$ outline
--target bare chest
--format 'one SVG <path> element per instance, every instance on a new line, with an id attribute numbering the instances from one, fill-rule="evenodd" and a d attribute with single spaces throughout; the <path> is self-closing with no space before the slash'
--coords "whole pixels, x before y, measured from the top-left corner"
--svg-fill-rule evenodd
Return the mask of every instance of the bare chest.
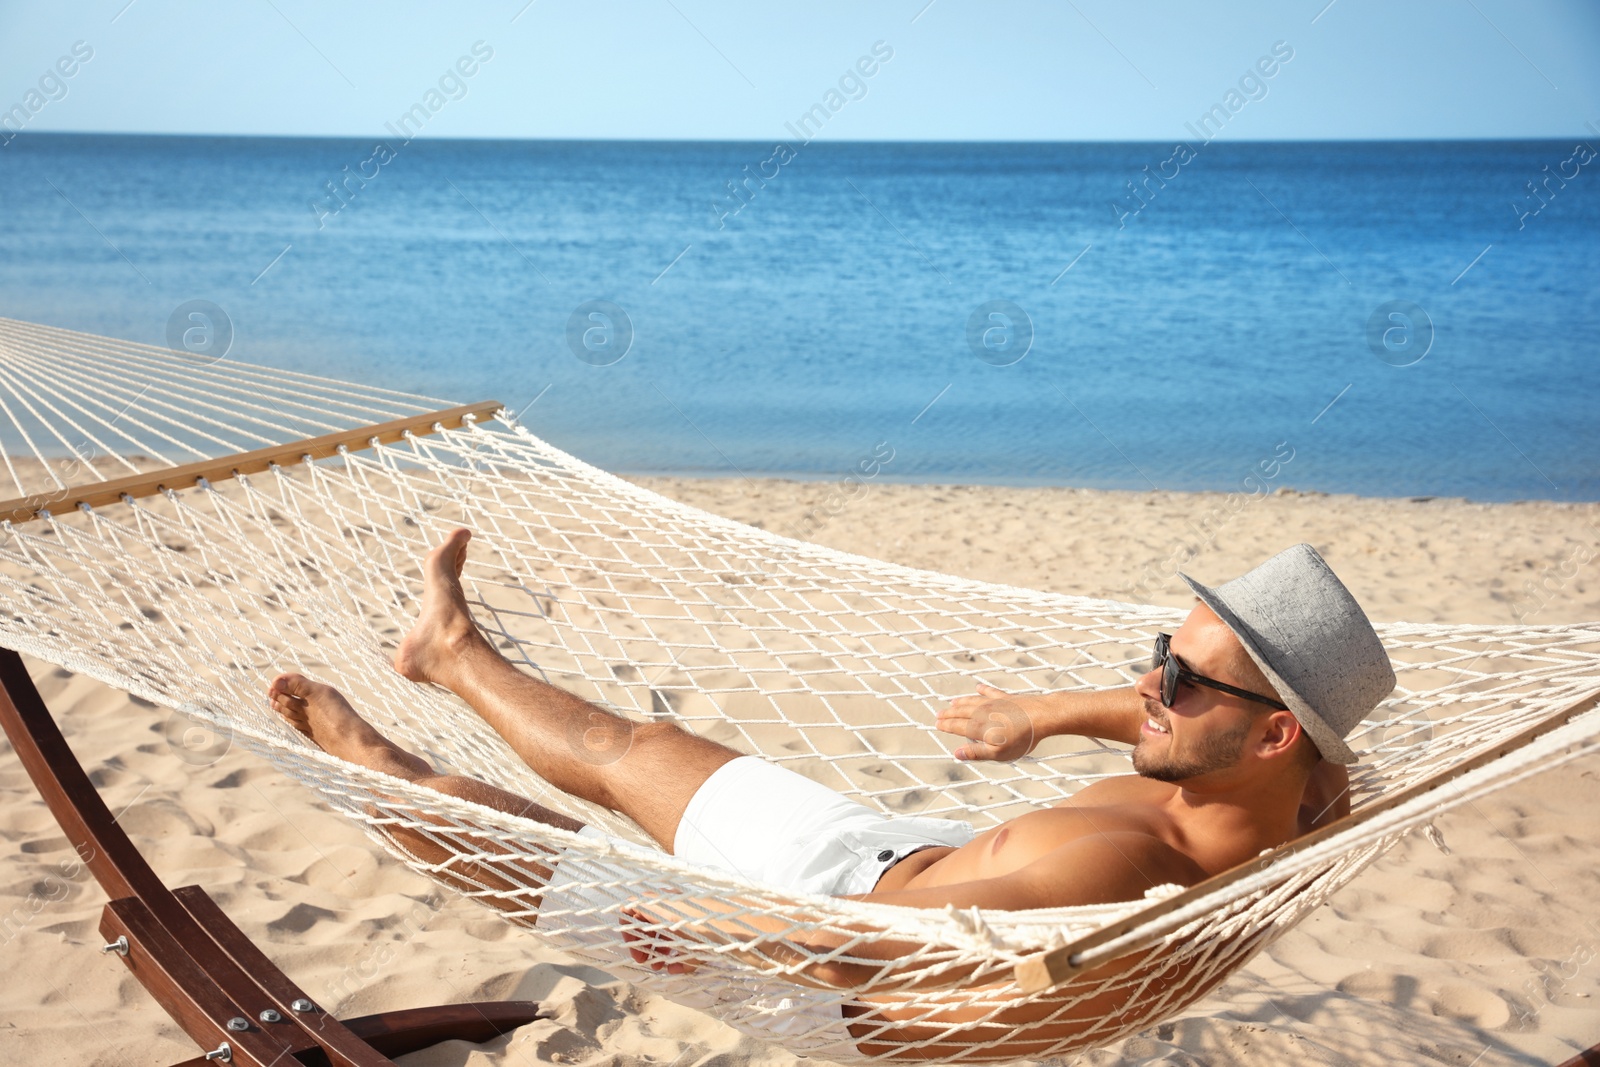
<path id="1" fill-rule="evenodd" d="M 959 849 L 930 851 L 906 861 L 923 860 L 915 869 L 890 873 L 899 875 L 897 888 L 931 887 L 1004 876 L 1024 867 L 1063 845 L 1088 836 L 1113 832 L 1133 832 L 1152 836 L 1180 848 L 1183 834 L 1159 805 L 1166 797 L 1158 793 L 1171 788 L 1157 783 L 1135 783 L 1133 788 L 1115 785 L 1115 780 L 1093 785 L 1061 805 L 1031 812 L 984 832 Z M 1140 785 L 1155 785 L 1157 790 L 1143 789 Z"/>

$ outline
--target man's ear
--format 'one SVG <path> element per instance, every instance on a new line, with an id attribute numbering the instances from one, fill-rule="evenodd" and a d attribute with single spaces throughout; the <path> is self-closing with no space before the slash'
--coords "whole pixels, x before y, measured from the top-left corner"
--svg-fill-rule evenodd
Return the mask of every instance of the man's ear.
<path id="1" fill-rule="evenodd" d="M 1288 757 L 1293 753 L 1296 743 L 1302 735 L 1303 727 L 1290 711 L 1276 710 L 1266 716 L 1265 729 L 1258 743 L 1257 750 L 1259 757 L 1267 759 Z"/>

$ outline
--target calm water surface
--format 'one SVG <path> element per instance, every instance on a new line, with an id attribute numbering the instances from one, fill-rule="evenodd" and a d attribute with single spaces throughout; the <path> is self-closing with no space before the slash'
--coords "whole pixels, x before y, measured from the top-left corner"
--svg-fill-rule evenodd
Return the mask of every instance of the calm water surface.
<path id="1" fill-rule="evenodd" d="M 760 143 L 414 142 L 375 158 L 373 141 L 24 135 L 0 152 L 0 314 L 163 345 L 174 308 L 196 298 L 219 305 L 234 325 L 233 357 L 467 401 L 495 397 L 520 410 L 533 430 L 588 460 L 615 470 L 836 477 L 892 451 L 881 478 L 1136 488 L 1235 488 L 1265 461 L 1271 486 L 1384 495 L 1462 495 L 1482 499 L 1599 499 L 1600 159 L 1578 166 L 1570 142 L 1210 144 L 1179 168 L 1163 144 L 812 144 L 781 155 Z"/>

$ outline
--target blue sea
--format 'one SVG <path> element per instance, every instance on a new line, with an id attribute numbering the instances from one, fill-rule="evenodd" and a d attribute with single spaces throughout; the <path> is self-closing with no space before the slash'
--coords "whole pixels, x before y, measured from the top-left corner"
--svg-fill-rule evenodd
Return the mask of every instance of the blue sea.
<path id="1" fill-rule="evenodd" d="M 676 143 L 368 140 L 21 134 L 0 150 L 0 314 L 154 344 L 217 345 L 231 331 L 227 356 L 456 400 L 501 399 L 537 433 L 591 462 L 620 471 L 839 478 L 870 463 L 882 478 L 917 481 L 1176 489 L 1278 488 L 1393 496 L 1459 495 L 1482 500 L 1600 498 L 1600 158 L 1575 142 L 1277 143 L 1154 144 Z"/>

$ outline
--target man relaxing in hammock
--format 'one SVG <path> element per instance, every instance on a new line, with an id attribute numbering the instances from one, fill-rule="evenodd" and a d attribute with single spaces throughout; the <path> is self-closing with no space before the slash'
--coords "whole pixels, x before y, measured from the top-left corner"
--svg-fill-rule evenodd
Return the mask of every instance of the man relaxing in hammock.
<path id="1" fill-rule="evenodd" d="M 1212 589 L 1185 578 L 1201 600 L 1173 635 L 1157 637 L 1150 668 L 1132 687 L 1089 693 L 1011 695 L 984 685 L 938 714 L 938 728 L 966 739 L 955 755 L 966 760 L 1012 760 L 1053 734 L 1076 734 L 1130 743 L 1135 774 L 1096 782 L 1062 801 L 982 832 L 956 820 L 883 815 L 790 771 L 660 721 L 636 724 L 518 670 L 481 635 L 470 614 L 460 581 L 470 533 L 461 528 L 427 556 L 421 616 L 399 646 L 394 667 L 409 680 L 441 684 L 468 702 L 540 776 L 557 788 L 629 817 L 665 849 L 683 858 L 777 887 L 918 908 L 1030 909 L 1133 900 L 1159 884 L 1191 885 L 1294 838 L 1348 810 L 1344 765 L 1356 758 L 1342 739 L 1395 685 L 1387 655 L 1359 606 L 1310 545 L 1290 549 L 1233 582 Z M 334 756 L 492 808 L 593 835 L 598 831 L 488 782 L 441 774 L 379 733 L 332 687 L 287 673 L 270 683 L 271 704 L 296 728 Z M 617 758 L 598 761 L 574 737 Z"/>

